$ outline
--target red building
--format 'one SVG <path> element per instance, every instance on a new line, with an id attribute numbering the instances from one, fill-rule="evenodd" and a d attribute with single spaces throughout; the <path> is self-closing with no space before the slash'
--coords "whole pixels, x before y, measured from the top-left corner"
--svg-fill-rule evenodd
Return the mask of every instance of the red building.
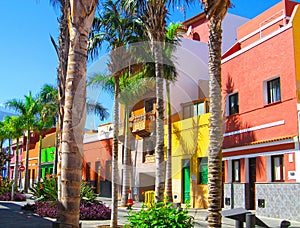
<path id="1" fill-rule="evenodd" d="M 238 28 L 237 32 L 238 42 L 223 55 L 222 66 L 222 84 L 224 103 L 224 117 L 226 121 L 223 148 L 223 158 L 225 166 L 224 202 L 226 208 L 243 207 L 249 209 L 255 209 L 258 215 L 296 220 L 300 221 L 300 162 L 299 141 L 299 95 L 298 91 L 299 85 L 299 54 L 300 50 L 299 37 L 300 14 L 298 3 L 284 0 Z"/>

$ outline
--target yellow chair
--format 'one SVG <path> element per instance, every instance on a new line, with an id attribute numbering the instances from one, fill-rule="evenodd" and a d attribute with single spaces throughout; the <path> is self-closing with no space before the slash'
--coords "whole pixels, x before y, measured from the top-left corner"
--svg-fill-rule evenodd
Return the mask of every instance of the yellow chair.
<path id="1" fill-rule="evenodd" d="M 149 208 L 154 205 L 155 201 L 155 191 L 151 190 L 150 191 L 146 191 L 145 194 L 145 203 L 147 206 Z"/>

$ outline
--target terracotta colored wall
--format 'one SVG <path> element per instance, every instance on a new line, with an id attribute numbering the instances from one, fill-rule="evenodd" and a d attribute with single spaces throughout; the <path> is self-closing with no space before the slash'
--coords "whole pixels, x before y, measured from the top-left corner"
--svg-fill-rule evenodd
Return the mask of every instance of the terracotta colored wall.
<path id="1" fill-rule="evenodd" d="M 242 183 L 246 183 L 245 167 L 245 159 L 240 159 L 240 176 L 241 174 L 240 178 L 241 176 L 240 181 Z"/>
<path id="2" fill-rule="evenodd" d="M 284 154 L 284 158 L 285 178 L 284 177 L 285 182 L 294 182 L 297 180 L 289 180 L 288 177 L 288 171 L 294 171 L 296 170 L 295 163 L 295 153 L 290 153 L 288 154 Z M 294 160 L 290 162 L 289 160 L 289 156 L 292 156 L 293 159 L 291 160 Z"/>
<path id="3" fill-rule="evenodd" d="M 265 156 L 261 156 L 256 158 L 256 182 L 265 182 L 267 181 L 266 170 L 266 158 Z"/>
<path id="4" fill-rule="evenodd" d="M 100 161 L 101 173 L 101 180 L 105 180 L 107 178 L 106 175 L 106 161 L 111 161 L 112 147 L 112 139 L 105 139 L 107 140 L 103 140 L 89 143 L 85 143 L 83 146 L 83 155 L 84 153 L 83 162 L 83 170 L 82 168 L 84 178 L 86 178 L 85 167 L 86 163 L 89 162 L 91 163 L 90 172 L 91 170 L 90 176 L 90 180 L 95 180 L 96 175 L 95 172 L 95 163 L 96 161 Z"/>
<path id="5" fill-rule="evenodd" d="M 209 38 L 209 23 L 205 18 L 200 20 L 199 20 L 193 23 L 192 24 L 192 31 L 190 35 L 188 36 L 187 37 L 186 33 L 182 36 L 185 38 L 193 39 L 193 34 L 197 32 L 200 37 L 200 41 L 203 42 L 208 42 Z"/>
<path id="6" fill-rule="evenodd" d="M 296 92 L 296 83 L 294 59 L 293 37 L 292 28 L 281 34 L 253 48 L 222 64 L 222 78 L 223 100 L 229 94 L 235 92 L 239 92 L 239 115 L 235 115 L 231 116 L 226 119 L 226 132 L 230 132 L 277 121 L 284 120 L 286 124 L 275 127 L 267 128 L 248 133 L 247 135 L 236 135 L 231 137 L 239 137 L 239 144 L 247 143 L 253 141 L 262 140 L 297 134 L 297 116 L 296 105 L 297 101 Z M 264 101 L 264 94 L 263 81 L 270 79 L 280 75 L 281 91 L 281 102 L 267 106 Z M 224 145 L 230 146 L 230 137 L 224 137 Z"/>
<path id="7" fill-rule="evenodd" d="M 269 9 L 264 12 L 264 13 L 259 15 L 238 28 L 237 34 L 238 40 L 242 38 L 260 27 L 260 23 L 264 22 L 264 21 L 272 16 L 276 13 L 283 9 L 283 2 L 279 2 L 279 3 L 275 5 Z"/>
<path id="8" fill-rule="evenodd" d="M 224 162 L 224 183 L 228 183 L 229 179 L 228 181 L 228 171 L 229 173 L 228 168 L 228 162 L 226 159 Z"/>

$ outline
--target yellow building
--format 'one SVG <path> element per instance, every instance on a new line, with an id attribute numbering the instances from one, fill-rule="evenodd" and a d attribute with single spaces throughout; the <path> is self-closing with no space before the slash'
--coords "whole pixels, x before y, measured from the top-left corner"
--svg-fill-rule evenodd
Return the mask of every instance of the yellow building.
<path id="1" fill-rule="evenodd" d="M 209 114 L 200 114 L 202 115 L 181 120 L 172 124 L 172 185 L 174 202 L 190 203 L 191 207 L 200 208 L 207 208 L 207 157 L 209 138 L 209 131 L 208 127 L 209 121 Z M 167 140 L 167 134 L 164 139 Z"/>

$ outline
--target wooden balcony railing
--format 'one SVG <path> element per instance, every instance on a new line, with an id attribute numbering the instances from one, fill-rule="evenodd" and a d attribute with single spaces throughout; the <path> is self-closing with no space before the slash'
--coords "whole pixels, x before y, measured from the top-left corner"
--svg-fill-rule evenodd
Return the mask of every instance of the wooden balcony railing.
<path id="1" fill-rule="evenodd" d="M 132 133 L 136 134 L 142 137 L 146 137 L 151 135 L 150 134 L 154 131 L 155 125 L 155 113 L 150 112 L 152 113 L 147 113 L 140 115 L 131 117 L 132 129 Z"/>

